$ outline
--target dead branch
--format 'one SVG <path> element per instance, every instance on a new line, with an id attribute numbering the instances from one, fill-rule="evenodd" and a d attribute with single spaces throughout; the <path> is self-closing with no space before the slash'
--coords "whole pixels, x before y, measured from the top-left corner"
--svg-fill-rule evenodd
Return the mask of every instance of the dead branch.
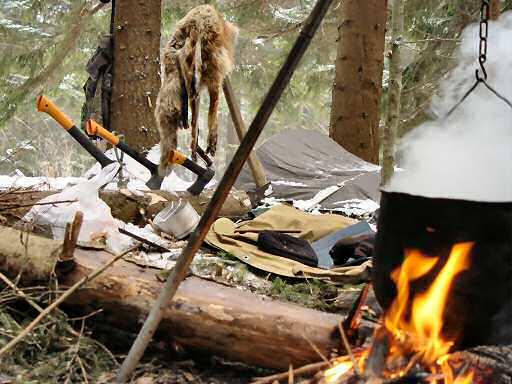
<path id="1" fill-rule="evenodd" d="M 26 204 L 21 204 L 5 202 L 1 203 L 2 207 L 0 207 L 0 211 L 2 211 L 16 209 L 27 207 L 30 207 L 40 205 L 53 205 L 65 203 L 72 203 L 78 201 L 76 200 L 61 200 L 63 201 L 42 202 L 38 202 Z"/>
<path id="2" fill-rule="evenodd" d="M 342 324 L 339 324 L 339 329 L 344 345 L 346 351 L 350 358 L 353 365 L 354 371 L 356 376 L 360 378 L 361 374 L 357 361 L 354 355 L 351 347 Z"/>
<path id="3" fill-rule="evenodd" d="M 312 374 L 324 369 L 328 368 L 331 364 L 324 362 L 319 362 L 317 363 L 309 364 L 299 368 L 293 370 L 294 377 Z M 265 377 L 257 378 L 251 384 L 270 384 L 276 381 L 280 381 L 285 380 L 289 377 L 289 371 L 280 373 Z"/>
<path id="4" fill-rule="evenodd" d="M 1 357 L 27 336 L 36 326 L 39 322 L 49 314 L 77 290 L 87 283 L 93 280 L 101 274 L 114 263 L 139 246 L 132 247 L 126 251 L 119 254 L 114 257 L 108 262 L 91 274 L 84 277 L 70 288 L 56 300 L 39 314 L 20 334 L 0 349 L 0 357 Z"/>

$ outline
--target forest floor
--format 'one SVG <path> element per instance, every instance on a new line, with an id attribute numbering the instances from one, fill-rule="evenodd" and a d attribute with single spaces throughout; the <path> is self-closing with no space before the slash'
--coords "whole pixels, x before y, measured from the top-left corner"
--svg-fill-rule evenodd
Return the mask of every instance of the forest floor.
<path id="1" fill-rule="evenodd" d="M 116 329 L 106 330 L 96 319 L 95 312 L 85 316 L 75 317 L 68 307 L 65 312 L 60 309 L 40 323 L 14 350 L 0 358 L 0 384 L 51 383 L 112 383 L 118 368 L 136 335 L 124 333 Z M 281 301 L 290 302 L 310 308 L 344 315 L 348 312 L 361 289 L 362 285 L 338 285 L 315 279 L 288 279 L 253 268 L 227 253 L 204 248 L 196 257 L 192 266 L 192 274 L 198 277 Z M 272 371 L 227 361 L 219 357 L 185 350 L 181 346 L 161 342 L 153 342 L 135 373 L 132 382 L 139 384 L 178 383 L 195 383 L 228 384 L 249 383 L 253 377 L 269 375 Z M 37 316 L 37 311 L 27 304 L 25 300 L 9 287 L 0 288 L 0 345 L 4 345 L 17 335 Z M 23 292 L 44 309 L 60 292 L 54 280 L 36 287 L 23 287 Z M 25 207 L 22 211 L 13 212 L 9 207 L 0 212 L 0 224 L 11 226 L 14 220 L 18 221 L 29 208 Z M 375 320 L 379 315 L 377 307 L 370 305 L 365 315 Z M 164 270 L 155 273 L 156 278 L 163 278 Z M 138 264 L 139 259 L 130 260 Z M 374 296 L 369 302 L 375 302 Z"/>
<path id="2" fill-rule="evenodd" d="M 87 316 L 73 317 L 72 313 L 59 310 L 54 314 L 43 321 L 15 350 L 0 361 L 0 383 L 20 384 L 24 383 L 76 383 L 80 382 L 109 383 L 113 381 L 120 363 L 128 351 L 130 343 L 136 335 L 110 328 L 107 332 L 102 325 L 95 322 L 95 312 Z M 251 382 L 252 378 L 273 374 L 271 370 L 248 366 L 244 364 L 227 361 L 217 356 L 185 350 L 179 346 L 159 341 L 153 343 L 135 373 L 132 382 L 139 384 L 178 383 L 239 384 Z M 265 295 L 280 300 L 292 302 L 311 308 L 338 313 L 346 313 L 360 290 L 359 286 L 338 288 L 319 281 L 308 279 L 308 282 L 288 281 L 275 277 Z M 7 286 L 0 292 L 0 345 L 3 345 L 20 332 L 38 313 Z M 56 293 L 51 286 L 40 286 L 22 289 L 28 295 L 43 308 L 51 301 Z M 367 316 L 373 317 L 374 313 L 369 309 Z"/>

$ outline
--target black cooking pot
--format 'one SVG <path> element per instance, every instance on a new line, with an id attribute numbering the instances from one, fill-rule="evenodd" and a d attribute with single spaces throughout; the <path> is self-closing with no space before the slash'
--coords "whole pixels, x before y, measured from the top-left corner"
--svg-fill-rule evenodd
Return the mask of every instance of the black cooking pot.
<path id="1" fill-rule="evenodd" d="M 471 241 L 475 243 L 471 252 L 471 267 L 457 276 L 452 285 L 449 298 L 443 315 L 444 323 L 443 333 L 449 337 L 458 336 L 457 349 L 486 344 L 512 344 L 512 203 L 494 203 L 423 197 L 400 193 L 382 191 L 375 248 L 373 278 L 376 297 L 384 309 L 388 309 L 396 295 L 396 287 L 390 276 L 392 271 L 402 264 L 405 249 L 420 249 L 425 255 L 440 257 L 440 261 L 427 276 L 411 284 L 411 295 L 424 291 L 431 283 L 446 261 L 453 245 L 457 243 Z"/>

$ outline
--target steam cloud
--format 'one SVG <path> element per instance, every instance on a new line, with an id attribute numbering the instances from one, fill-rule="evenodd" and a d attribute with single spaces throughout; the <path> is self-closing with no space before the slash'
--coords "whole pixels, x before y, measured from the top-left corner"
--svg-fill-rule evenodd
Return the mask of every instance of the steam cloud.
<path id="1" fill-rule="evenodd" d="M 433 101 L 431 108 L 436 119 L 416 128 L 403 138 L 400 146 L 403 157 L 400 165 L 404 170 L 396 173 L 383 190 L 437 198 L 446 198 L 493 202 L 512 202 L 512 108 L 495 97 L 482 83 L 446 121 L 443 117 L 471 86 L 475 81 L 475 69 L 479 67 L 477 59 L 479 41 L 478 24 L 468 26 L 464 31 L 458 54 L 458 65 L 442 83 L 439 94 Z M 501 94 L 512 101 L 512 12 L 507 12 L 497 21 L 489 23 L 489 32 L 488 55 L 486 66 L 489 84 Z"/>

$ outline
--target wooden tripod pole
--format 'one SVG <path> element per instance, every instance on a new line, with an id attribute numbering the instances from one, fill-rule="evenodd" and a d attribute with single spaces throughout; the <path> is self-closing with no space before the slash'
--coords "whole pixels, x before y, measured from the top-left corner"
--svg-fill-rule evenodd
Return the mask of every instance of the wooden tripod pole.
<path id="1" fill-rule="evenodd" d="M 235 129 L 241 143 L 246 133 L 246 129 L 237 100 L 232 87 L 229 77 L 226 77 L 223 84 L 223 91 Z M 264 169 L 255 151 L 251 151 L 247 161 L 249 165 L 256 187 L 260 188 L 268 184 L 268 181 L 264 172 Z"/>
<path id="2" fill-rule="evenodd" d="M 198 224 L 197 228 L 191 235 L 188 243 L 182 252 L 166 281 L 144 324 L 123 363 L 116 379 L 117 383 L 125 383 L 130 377 L 140 360 L 159 325 L 166 307 L 175 294 L 181 282 L 185 277 L 195 254 L 198 250 L 217 216 L 243 166 L 282 94 L 289 82 L 291 77 L 333 0 L 318 0 L 308 18 L 305 22 L 300 34 L 265 98 L 225 173 Z"/>

